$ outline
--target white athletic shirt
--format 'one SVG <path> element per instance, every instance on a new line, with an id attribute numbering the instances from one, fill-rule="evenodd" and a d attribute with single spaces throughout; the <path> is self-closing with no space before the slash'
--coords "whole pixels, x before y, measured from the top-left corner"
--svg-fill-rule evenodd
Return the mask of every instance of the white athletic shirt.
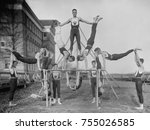
<path id="1" fill-rule="evenodd" d="M 91 71 L 91 77 L 96 77 L 96 73 L 97 67 L 93 67 L 90 69 L 94 71 Z"/>
<path id="2" fill-rule="evenodd" d="M 78 17 L 74 17 L 70 19 L 71 25 L 74 26 L 78 26 L 79 24 L 80 18 Z"/>
<path id="3" fill-rule="evenodd" d="M 61 28 L 62 27 L 59 26 L 55 27 L 55 33 L 54 40 L 56 43 L 59 49 L 65 46 L 65 45 L 62 39 L 61 34 Z"/>
<path id="4" fill-rule="evenodd" d="M 137 67 L 138 67 L 136 72 L 135 75 L 137 78 L 140 74 L 141 76 L 144 72 L 144 68 L 143 64 L 139 61 L 135 59 L 135 61 L 137 65 Z"/>
<path id="5" fill-rule="evenodd" d="M 61 76 L 59 71 L 53 71 L 53 73 L 52 74 L 54 79 L 56 80 L 60 80 Z"/>
<path id="6" fill-rule="evenodd" d="M 102 56 L 106 58 L 107 59 L 109 57 L 108 52 L 104 51 L 102 52 Z"/>
<path id="7" fill-rule="evenodd" d="M 40 53 L 38 51 L 35 55 L 35 58 L 38 59 L 40 58 Z"/>
<path id="8" fill-rule="evenodd" d="M 11 74 L 13 75 L 14 73 L 15 77 L 17 77 L 17 69 L 13 67 L 12 66 L 11 62 L 9 68 Z M 16 57 L 11 53 L 11 57 L 12 61 L 17 61 Z"/>

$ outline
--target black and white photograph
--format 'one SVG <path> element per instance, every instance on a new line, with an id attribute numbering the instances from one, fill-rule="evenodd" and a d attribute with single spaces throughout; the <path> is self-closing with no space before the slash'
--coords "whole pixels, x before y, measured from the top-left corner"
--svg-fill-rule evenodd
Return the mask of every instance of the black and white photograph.
<path id="1" fill-rule="evenodd" d="M 150 1 L 148 0 L 1 0 L 0 3 L 0 112 L 3 113 L 150 113 L 150 50 Z"/>

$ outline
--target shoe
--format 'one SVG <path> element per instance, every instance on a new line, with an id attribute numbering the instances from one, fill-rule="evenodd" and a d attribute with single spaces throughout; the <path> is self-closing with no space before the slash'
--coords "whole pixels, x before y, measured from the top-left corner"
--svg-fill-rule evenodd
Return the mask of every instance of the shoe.
<path id="1" fill-rule="evenodd" d="M 143 110 L 144 108 L 143 104 L 139 104 L 141 105 L 139 107 L 135 107 L 135 109 L 139 110 Z"/>
<path id="2" fill-rule="evenodd" d="M 60 98 L 58 98 L 58 104 L 62 105 L 60 104 L 62 104 L 60 100 Z"/>
<path id="3" fill-rule="evenodd" d="M 51 103 L 54 104 L 56 104 L 56 99 L 54 98 Z"/>
<path id="4" fill-rule="evenodd" d="M 95 103 L 96 99 L 95 101 L 95 98 L 93 98 L 92 103 Z"/>
<path id="5" fill-rule="evenodd" d="M 135 107 L 135 109 L 139 110 L 143 110 L 143 107 Z"/>
<path id="6" fill-rule="evenodd" d="M 100 110 L 101 108 L 99 105 L 98 109 Z"/>

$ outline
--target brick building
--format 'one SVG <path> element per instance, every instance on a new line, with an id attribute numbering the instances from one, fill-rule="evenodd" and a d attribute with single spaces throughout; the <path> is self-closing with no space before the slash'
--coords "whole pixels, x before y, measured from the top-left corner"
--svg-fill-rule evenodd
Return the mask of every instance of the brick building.
<path id="1" fill-rule="evenodd" d="M 40 21 L 29 6 L 25 1 L 26 0 L 12 0 L 16 2 L 14 3 L 9 3 L 7 7 L 8 7 L 7 11 L 5 11 L 3 16 L 0 19 L 0 39 L 1 45 L 7 44 L 7 45 L 11 46 L 13 45 L 16 50 L 24 56 L 30 57 L 34 57 L 36 51 L 38 51 L 41 47 L 46 46 L 48 50 L 52 51 L 55 55 L 55 45 L 53 36 L 48 33 L 50 32 L 46 32 L 46 27 L 44 26 L 47 26 L 44 22 Z M 9 60 L 10 53 L 4 53 L 0 51 L 0 69 L 3 70 L 8 70 Z M 37 70 L 37 65 L 31 65 L 20 62 L 17 69 L 20 71 L 25 72 L 33 72 Z M 53 21 L 53 20 L 46 20 L 50 22 L 49 26 L 53 33 L 54 29 L 52 25 Z M 45 33 L 47 33 L 46 37 L 44 37 Z"/>

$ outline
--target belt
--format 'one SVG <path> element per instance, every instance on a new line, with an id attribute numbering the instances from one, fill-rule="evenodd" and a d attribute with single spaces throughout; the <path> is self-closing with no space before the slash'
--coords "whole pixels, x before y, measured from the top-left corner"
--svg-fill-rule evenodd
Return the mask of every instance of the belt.
<path id="1" fill-rule="evenodd" d="M 11 79 L 16 79 L 18 77 L 11 77 Z"/>

